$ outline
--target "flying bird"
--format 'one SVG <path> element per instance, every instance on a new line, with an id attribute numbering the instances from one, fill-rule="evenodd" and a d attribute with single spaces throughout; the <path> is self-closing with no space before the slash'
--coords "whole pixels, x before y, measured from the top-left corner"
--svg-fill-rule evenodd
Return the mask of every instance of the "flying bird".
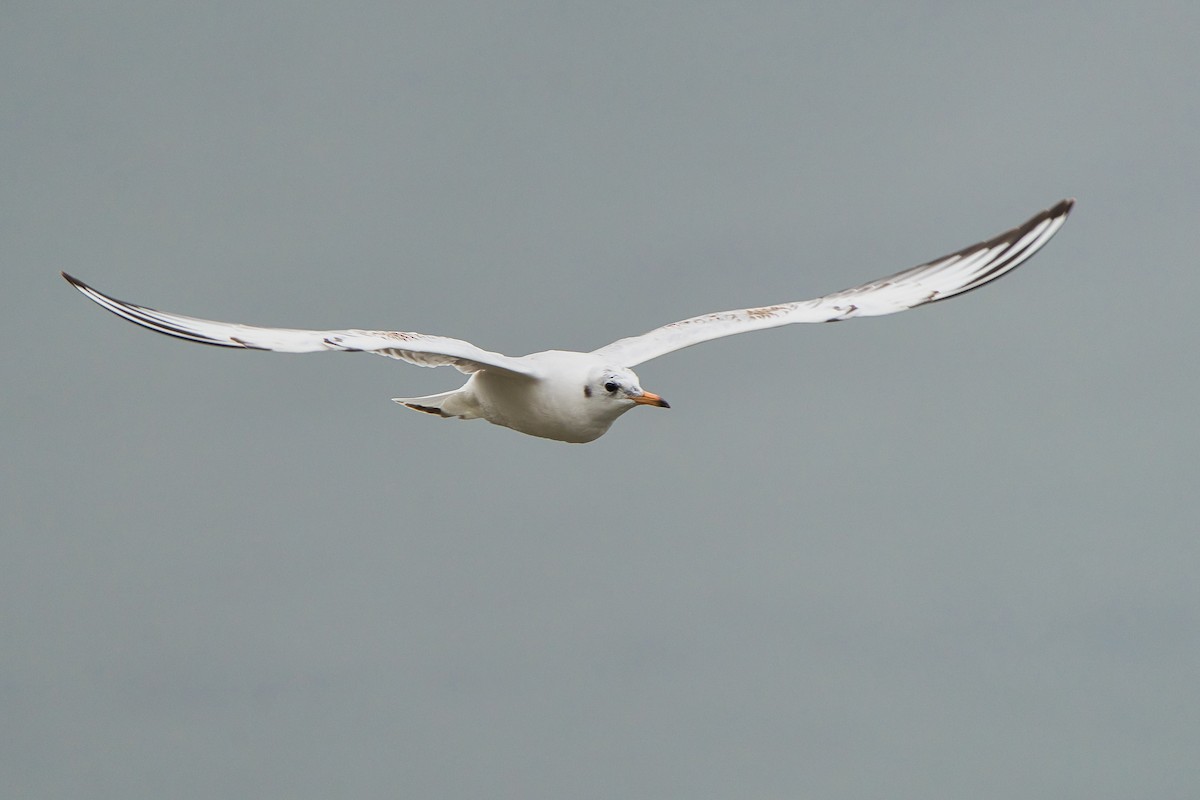
<path id="1" fill-rule="evenodd" d="M 400 331 L 282 329 L 227 323 L 160 311 L 111 298 L 64 272 L 63 277 L 88 298 L 117 315 L 153 331 L 209 345 L 294 353 L 324 351 L 368 352 L 426 367 L 451 366 L 470 377 L 456 390 L 422 397 L 394 398 L 397 403 L 414 410 L 446 418 L 480 419 L 534 436 L 573 443 L 592 442 L 606 432 L 619 416 L 639 405 L 670 408 L 663 397 L 643 389 L 632 367 L 671 352 L 716 338 L 796 323 L 828 322 L 890 314 L 963 294 L 1011 272 L 1046 244 L 1066 220 L 1074 201 L 1068 198 L 1003 234 L 896 274 L 814 299 L 711 313 L 675 322 L 636 336 L 624 338 L 588 353 L 552 350 L 514 357 L 487 351 L 460 339 Z"/>

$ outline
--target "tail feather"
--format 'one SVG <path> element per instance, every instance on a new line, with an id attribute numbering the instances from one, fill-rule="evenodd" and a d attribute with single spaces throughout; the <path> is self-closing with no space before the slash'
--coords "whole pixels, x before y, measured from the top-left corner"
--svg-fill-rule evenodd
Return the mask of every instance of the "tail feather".
<path id="1" fill-rule="evenodd" d="M 476 417 L 459 396 L 459 390 L 421 397 L 407 398 L 392 398 L 394 402 L 416 411 L 440 416 L 444 418 L 457 417 L 468 419 Z"/>

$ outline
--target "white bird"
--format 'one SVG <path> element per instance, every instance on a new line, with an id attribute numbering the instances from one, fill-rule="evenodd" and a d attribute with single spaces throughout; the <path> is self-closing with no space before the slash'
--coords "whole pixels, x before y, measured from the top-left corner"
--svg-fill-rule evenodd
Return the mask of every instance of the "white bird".
<path id="1" fill-rule="evenodd" d="M 589 353 L 551 350 L 516 358 L 484 350 L 463 340 L 410 332 L 354 330 L 308 330 L 261 327 L 220 322 L 153 310 L 109 297 L 63 272 L 63 277 L 87 297 L 117 315 L 152 330 L 183 339 L 217 346 L 285 352 L 344 351 L 373 353 L 427 367 L 452 366 L 470 377 L 456 390 L 428 396 L 393 399 L 408 408 L 448 418 L 481 419 L 534 436 L 574 443 L 589 443 L 604 434 L 618 417 L 638 405 L 670 407 L 659 395 L 643 390 L 631 367 L 673 351 L 716 338 L 795 323 L 826 322 L 894 313 L 969 292 L 1010 272 L 1044 246 L 1065 221 L 1074 201 L 1068 198 L 1005 233 L 927 263 L 863 285 L 810 300 L 712 313 L 675 322 L 637 336 L 621 339 Z"/>

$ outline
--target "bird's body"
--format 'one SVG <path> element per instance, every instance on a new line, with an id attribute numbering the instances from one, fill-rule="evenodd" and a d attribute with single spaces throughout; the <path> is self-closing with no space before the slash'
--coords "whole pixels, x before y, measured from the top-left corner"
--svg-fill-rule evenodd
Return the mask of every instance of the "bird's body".
<path id="1" fill-rule="evenodd" d="M 524 356 L 532 374 L 520 375 L 490 370 L 481 370 L 472 374 L 459 390 L 420 398 L 395 398 L 396 402 L 413 409 L 443 416 L 470 419 L 478 418 L 530 435 L 572 443 L 589 443 L 604 434 L 620 415 L 640 404 L 667 405 L 658 396 L 641 390 L 633 373 L 590 353 L 551 350 Z M 615 393 L 606 391 L 605 383 L 619 386 Z"/>
<path id="2" fill-rule="evenodd" d="M 516 358 L 486 351 L 462 340 L 409 332 L 351 330 L 323 331 L 260 327 L 220 322 L 168 313 L 116 300 L 64 273 L 64 277 L 83 294 L 114 313 L 144 327 L 179 338 L 218 346 L 286 352 L 345 351 L 371 352 L 422 366 L 452 366 L 470 376 L 458 390 L 416 398 L 395 398 L 398 403 L 415 410 L 444 417 L 485 420 L 533 436 L 573 443 L 591 442 L 605 433 L 619 416 L 638 405 L 669 406 L 660 396 L 643 390 L 631 367 L 669 352 L 722 336 L 802 322 L 824 322 L 889 314 L 965 293 L 1010 272 L 1041 248 L 1063 224 L 1074 202 L 1067 199 L 1003 234 L 922 265 L 867 284 L 811 300 L 708 314 L 673 323 L 638 336 L 624 338 L 590 353 L 550 350 Z"/>

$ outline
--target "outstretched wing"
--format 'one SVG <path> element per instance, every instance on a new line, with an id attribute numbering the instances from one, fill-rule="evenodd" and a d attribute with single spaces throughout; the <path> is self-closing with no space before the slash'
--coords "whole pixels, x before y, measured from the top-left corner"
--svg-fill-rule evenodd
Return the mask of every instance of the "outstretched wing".
<path id="1" fill-rule="evenodd" d="M 593 352 L 621 365 L 631 367 L 670 352 L 713 339 L 750 331 L 797 323 L 838 321 L 856 317 L 886 315 L 949 298 L 973 290 L 1010 272 L 1039 250 L 1062 226 L 1075 201 L 1067 199 L 1033 217 L 1023 224 L 997 236 L 922 265 L 852 288 L 814 299 L 763 307 L 733 310 L 708 314 L 672 323 L 641 335 L 618 340 Z"/>
<path id="2" fill-rule="evenodd" d="M 104 294 L 64 272 L 63 277 L 88 298 L 117 315 L 151 330 L 183 339 L 216 346 L 295 353 L 325 351 L 369 352 L 427 367 L 452 366 L 465 374 L 484 370 L 497 370 L 525 376 L 536 376 L 533 368 L 522 359 L 483 350 L 465 341 L 445 337 L 398 331 L 334 330 L 324 331 L 261 327 L 215 321 L 159 311 L 118 300 Z"/>

